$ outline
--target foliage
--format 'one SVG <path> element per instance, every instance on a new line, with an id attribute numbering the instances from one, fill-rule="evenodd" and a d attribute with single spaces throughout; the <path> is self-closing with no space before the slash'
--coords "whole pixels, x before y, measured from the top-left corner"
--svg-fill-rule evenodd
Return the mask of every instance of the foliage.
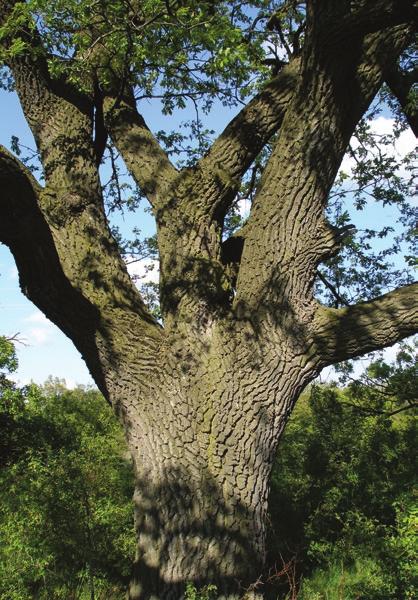
<path id="1" fill-rule="evenodd" d="M 282 439 L 272 477 L 271 510 L 272 526 L 271 563 L 281 555 L 285 561 L 296 555 L 302 584 L 299 599 L 340 599 L 395 600 L 414 597 L 418 584 L 416 568 L 416 487 L 418 431 L 411 409 L 392 415 L 394 406 L 404 406 L 404 397 L 395 398 L 393 394 L 400 389 L 397 382 L 402 378 L 405 389 L 412 389 L 416 376 L 416 357 L 412 368 L 412 357 L 403 350 L 393 366 L 380 361 L 368 369 L 368 392 L 365 381 L 339 389 L 334 386 L 315 386 L 301 399 Z M 380 379 L 370 377 L 383 371 L 388 375 L 387 388 L 382 391 Z"/>
<path id="2" fill-rule="evenodd" d="M 7 430 L 4 425 L 10 417 L 17 411 L 21 410 L 22 406 L 22 400 L 20 392 L 13 381 L 8 378 L 17 370 L 18 364 L 15 348 L 12 341 L 3 336 L 0 336 L 0 429 L 5 432 L 0 438 L 0 465 L 3 446 L 7 437 Z"/>
<path id="3" fill-rule="evenodd" d="M 17 366 L 17 361 L 15 349 L 13 343 L 6 338 L 0 335 L 0 360 L 1 378 L 5 377 L 6 373 L 10 373 L 16 370 Z"/>
<path id="4" fill-rule="evenodd" d="M 393 556 L 393 560 L 397 562 L 399 576 L 404 590 L 406 600 L 411 600 L 415 597 L 418 586 L 417 536 L 418 520 L 418 507 L 417 498 L 418 492 L 415 488 L 411 494 L 407 494 L 401 495 L 394 505 L 396 512 L 396 527 L 395 532 L 389 543 L 389 548 Z"/>
<path id="5" fill-rule="evenodd" d="M 387 600 L 391 598 L 396 598 L 396 588 L 393 584 L 382 564 L 364 555 L 361 560 L 357 559 L 348 569 L 343 563 L 333 564 L 326 570 L 316 570 L 310 578 L 303 582 L 297 600 L 367 600 Z"/>
<path id="6" fill-rule="evenodd" d="M 339 229 L 342 237 L 342 249 L 337 255 L 327 260 L 320 268 L 320 277 L 318 281 L 318 292 L 325 301 L 336 307 L 371 298 L 400 285 L 410 283 L 413 279 L 410 267 L 414 264 L 417 250 L 416 225 L 417 211 L 411 201 L 415 194 L 414 175 L 417 155 L 413 152 L 402 157 L 394 150 L 405 127 L 398 115 L 393 120 L 392 132 L 381 132 L 373 128 L 373 121 L 377 122 L 386 108 L 384 103 L 376 101 L 368 113 L 359 123 L 348 148 L 346 158 L 331 191 L 327 211 L 328 217 L 333 226 Z M 363 214 L 365 208 L 376 209 L 377 205 L 391 215 L 391 220 L 369 221 Z"/>
<path id="7" fill-rule="evenodd" d="M 263 54 L 261 46 L 263 40 L 262 29 L 252 26 L 257 14 L 263 10 L 265 22 L 270 2 L 263 0 L 254 0 L 248 3 L 235 2 L 198 2 L 191 0 L 168 2 L 157 0 L 141 2 L 121 0 L 102 2 L 95 0 L 60 0 L 52 4 L 44 0 L 30 0 L 17 6 L 12 17 L 0 33 L 4 36 L 14 34 L 14 41 L 8 52 L 15 57 L 26 48 L 25 37 L 21 32 L 22 25 L 31 23 L 34 17 L 42 36 L 51 71 L 57 78 L 64 75 L 79 87 L 89 90 L 92 79 L 96 77 L 101 88 L 113 87 L 115 78 L 125 79 L 138 88 L 138 96 L 145 98 L 157 95 L 161 97 L 164 112 L 171 114 L 175 108 L 184 108 L 187 102 L 194 104 L 203 100 L 203 109 L 207 111 L 213 100 L 214 92 L 219 93 L 224 103 L 235 103 L 251 91 L 252 85 L 249 77 Z"/>
<path id="8" fill-rule="evenodd" d="M 411 339 L 400 344 L 395 360 L 391 364 L 384 361 L 381 355 L 377 355 L 360 377 L 354 377 L 355 361 L 350 361 L 339 366 L 338 370 L 340 383 L 346 385 L 349 392 L 351 405 L 358 411 L 364 414 L 395 414 L 409 408 L 417 408 L 418 371 L 417 366 L 418 339 Z"/>
<path id="9" fill-rule="evenodd" d="M 91 596 L 111 598 L 125 588 L 134 549 L 131 497 L 132 493 L 132 474 L 121 431 L 111 411 L 97 391 L 83 388 L 69 391 L 58 381 L 51 380 L 41 387 L 33 385 L 17 390 L 19 403 L 2 403 L 0 414 L 2 427 L 0 488 L 2 492 L 2 504 L 0 508 L 0 598 L 6 600 L 25 600 L 30 597 L 50 599 Z"/>
<path id="10" fill-rule="evenodd" d="M 217 589 L 215 585 L 210 584 L 198 590 L 192 583 L 188 583 L 186 586 L 185 596 L 185 600 L 215 600 L 217 592 Z"/>

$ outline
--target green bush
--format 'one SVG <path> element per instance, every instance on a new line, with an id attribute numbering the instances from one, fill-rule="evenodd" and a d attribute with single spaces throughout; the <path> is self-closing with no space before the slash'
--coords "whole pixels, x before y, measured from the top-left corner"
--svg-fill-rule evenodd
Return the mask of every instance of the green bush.
<path id="1" fill-rule="evenodd" d="M 296 556 L 297 577 L 303 581 L 300 593 L 303 599 L 363 598 L 367 600 L 397 600 L 415 597 L 417 592 L 416 529 L 418 513 L 416 493 L 416 482 L 418 449 L 417 423 L 412 410 L 397 412 L 412 400 L 412 390 L 418 389 L 416 361 L 412 353 L 404 352 L 395 366 L 389 366 L 380 361 L 369 368 L 367 377 L 342 389 L 335 386 L 316 386 L 301 398 L 282 438 L 272 476 L 272 489 L 270 501 L 271 525 L 269 558 L 270 564 L 285 562 Z M 344 595 L 338 592 L 344 583 Z M 285 585 L 280 590 L 284 596 Z"/>
<path id="2" fill-rule="evenodd" d="M 310 577 L 303 581 L 298 595 L 298 600 L 397 600 L 396 587 L 391 578 L 388 578 L 382 564 L 364 556 L 363 560 L 358 559 L 348 567 L 343 564 L 332 564 L 326 569 L 315 569 Z"/>
<path id="3" fill-rule="evenodd" d="M 210 584 L 205 586 L 199 589 L 197 589 L 195 585 L 190 582 L 186 584 L 185 596 L 185 600 L 215 600 L 217 595 L 217 586 Z"/>
<path id="4" fill-rule="evenodd" d="M 0 448 L 0 487 L 2 499 L 0 507 L 0 600 L 6 600 L 91 598 L 92 589 L 96 598 L 122 598 L 130 572 L 135 546 L 132 518 L 132 473 L 121 430 L 111 410 L 97 391 L 81 388 L 69 391 L 59 382 L 50 381 L 42 387 L 32 385 L 21 389 L 2 387 L 5 398 L 0 394 L 0 421 L 2 425 Z"/>

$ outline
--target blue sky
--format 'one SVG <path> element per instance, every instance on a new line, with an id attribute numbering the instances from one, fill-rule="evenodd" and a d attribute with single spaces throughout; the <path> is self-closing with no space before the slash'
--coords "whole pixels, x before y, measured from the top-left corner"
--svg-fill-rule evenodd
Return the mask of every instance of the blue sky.
<path id="1" fill-rule="evenodd" d="M 12 257 L 8 249 L 0 243 L 0 334 L 10 336 L 18 333 L 23 343 L 17 343 L 19 366 L 16 377 L 20 383 L 26 383 L 32 380 L 38 383 L 44 382 L 50 375 L 66 380 L 67 385 L 72 387 L 76 384 L 94 384 L 82 359 L 68 338 L 56 327 L 30 302 L 24 297 L 19 288 L 18 274 Z M 31 134 L 25 121 L 16 95 L 0 90 L 0 107 L 3 117 L 0 122 L 0 142 L 9 148 L 12 135 L 18 136 L 21 143 L 33 148 L 34 144 Z M 141 109 L 151 129 L 174 129 L 179 122 L 191 118 L 185 110 L 177 120 L 170 116 L 164 117 L 149 103 L 143 102 Z M 125 219 L 118 217 L 118 224 L 123 230 L 128 228 L 129 220 L 133 219 L 145 235 L 152 234 L 152 217 L 141 212 L 137 215 L 127 215 Z M 220 132 L 234 114 L 218 105 L 211 113 L 207 126 Z M 393 219 L 393 214 L 389 208 L 378 213 L 374 210 L 362 214 L 363 226 L 373 224 L 378 218 L 380 223 L 386 222 L 390 224 Z M 402 134 L 395 150 L 401 154 L 413 150 L 415 142 L 413 134 L 409 131 Z M 385 133 L 391 128 L 391 120 L 386 116 L 380 116 L 374 124 L 377 131 Z M 347 158 L 343 164 L 345 171 L 350 170 L 350 163 Z M 143 265 L 137 265 L 132 269 L 136 272 L 143 272 Z"/>

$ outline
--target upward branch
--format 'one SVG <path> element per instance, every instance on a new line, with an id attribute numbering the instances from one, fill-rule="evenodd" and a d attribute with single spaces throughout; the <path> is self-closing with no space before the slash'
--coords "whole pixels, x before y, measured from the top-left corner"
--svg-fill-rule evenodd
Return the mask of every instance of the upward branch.
<path id="1" fill-rule="evenodd" d="M 376 33 L 386 28 L 402 24 L 417 22 L 417 6 L 415 0 L 367 0 L 354 8 L 349 0 L 310 0 L 307 2 L 308 8 L 308 17 L 322 30 L 324 35 L 322 42 L 327 46 L 333 41 L 339 44 L 354 35 L 359 35 L 363 36 L 372 33 Z"/>
<path id="2" fill-rule="evenodd" d="M 10 53 L 7 62 L 12 71 L 17 92 L 27 121 L 31 129 L 40 154 L 44 170 L 47 187 L 56 192 L 70 191 L 80 197 L 84 196 L 83 202 L 100 202 L 100 184 L 96 167 L 96 159 L 93 141 L 93 102 L 88 96 L 79 92 L 63 78 L 58 79 L 51 77 L 48 66 L 46 53 L 43 47 L 41 37 L 33 24 L 28 23 L 19 27 L 15 34 L 21 38 L 25 46 L 23 50 L 16 55 Z M 15 0 L 8 0 L 0 4 L 0 25 L 14 20 L 14 12 L 20 4 Z M 12 43 L 12 36 L 1 40 L 6 53 Z M 83 191 L 88 186 L 95 193 L 87 199 Z"/>
<path id="3" fill-rule="evenodd" d="M 45 192 L 20 162 L 1 145 L 0 150 L 0 241 L 9 247 L 15 259 L 18 270 L 22 292 L 53 322 L 70 338 L 81 353 L 97 384 L 105 395 L 118 367 L 120 353 L 125 353 L 139 365 L 153 353 L 162 334 L 161 329 L 150 315 L 129 278 L 104 222 L 96 211 L 86 211 L 59 229 L 51 225 L 41 209 Z"/>
<path id="4" fill-rule="evenodd" d="M 50 229 L 39 207 L 39 201 L 42 189 L 27 169 L 9 152 L 0 145 L 0 241 L 9 247 L 15 259 L 19 274 L 20 285 L 26 296 L 32 301 L 73 340 L 76 346 L 86 359 L 88 365 L 99 386 L 104 389 L 104 379 L 98 368 L 94 339 L 99 323 L 99 315 L 94 306 L 84 298 L 70 283 L 63 271 Z"/>
<path id="5" fill-rule="evenodd" d="M 209 151 L 197 164 L 192 180 L 199 191 L 197 201 L 202 212 L 221 219 L 233 200 L 242 178 L 250 165 L 269 140 L 279 129 L 296 84 L 300 62 L 295 58 L 258 94 L 251 100 L 229 124 L 214 143 Z M 109 96 L 105 100 L 106 125 L 114 141 L 134 178 L 156 209 L 163 208 L 166 198 L 164 194 L 176 180 L 178 173 L 137 110 L 133 100 L 122 99 L 117 102 Z M 177 181 L 181 182 L 182 174 Z"/>
<path id="6" fill-rule="evenodd" d="M 402 73 L 397 67 L 393 67 L 388 70 L 385 79 L 392 93 L 398 101 L 414 134 L 418 137 L 418 106 L 414 101 L 414 97 L 410 98 L 410 93 L 413 87 L 418 81 L 418 66 L 412 72 Z"/>
<path id="7" fill-rule="evenodd" d="M 250 310 L 261 303 L 271 306 L 286 299 L 300 319 L 309 319 L 306 302 L 299 299 L 312 298 L 318 263 L 338 249 L 337 240 L 325 219 L 324 212 L 330 191 L 350 138 L 356 126 L 381 86 L 388 64 L 395 64 L 399 56 L 409 42 L 413 27 L 413 22 L 384 26 L 381 30 L 364 34 L 353 27 L 348 34 L 342 17 L 330 20 L 329 13 L 341 9 L 341 5 L 331 0 L 325 3 L 312 1 L 308 22 L 299 84 L 289 106 L 274 149 L 263 175 L 262 181 L 252 207 L 237 285 L 236 305 Z M 347 33 L 349 41 L 337 51 L 325 43 L 340 30 L 343 38 Z M 331 20 L 334 31 L 330 32 Z"/>
<path id="8" fill-rule="evenodd" d="M 275 133 L 279 130 L 297 82 L 300 64 L 300 60 L 296 58 L 283 68 L 277 76 L 241 110 L 238 114 L 227 126 L 214 143 L 207 155 L 202 158 L 198 164 L 196 177 L 201 177 L 205 182 L 199 198 L 205 210 L 213 215 L 222 217 L 226 212 L 237 191 L 243 176 L 253 161 Z"/>
<path id="9" fill-rule="evenodd" d="M 20 273 L 24 275 L 22 291 L 54 322 L 68 335 L 83 353 L 88 364 L 108 364 L 111 379 L 124 352 L 138 362 L 145 360 L 161 335 L 161 329 L 148 311 L 128 274 L 106 220 L 94 148 L 91 105 L 88 99 L 76 92 L 64 82 L 55 80 L 50 76 L 38 33 L 29 28 L 22 31 L 27 47 L 18 57 L 12 57 L 9 62 L 14 76 L 19 97 L 39 150 L 45 174 L 45 188 L 36 187 L 14 158 L 3 149 L 0 168 L 7 184 L 1 190 L 2 241 L 10 247 L 18 263 Z M 0 8 L 0 22 L 8 17 L 7 3 Z M 93 372 L 98 385 L 105 387 L 99 373 Z M 135 343 L 136 351 L 127 350 Z M 97 361 L 98 352 L 102 358 Z"/>
<path id="10" fill-rule="evenodd" d="M 137 111 L 134 99 L 129 100 L 125 97 L 120 100 L 107 96 L 104 101 L 104 109 L 106 125 L 112 139 L 122 156 L 134 179 L 153 206 L 157 208 L 164 198 L 164 193 L 176 175 L 177 171 L 155 137 L 150 131 L 143 118 Z"/>

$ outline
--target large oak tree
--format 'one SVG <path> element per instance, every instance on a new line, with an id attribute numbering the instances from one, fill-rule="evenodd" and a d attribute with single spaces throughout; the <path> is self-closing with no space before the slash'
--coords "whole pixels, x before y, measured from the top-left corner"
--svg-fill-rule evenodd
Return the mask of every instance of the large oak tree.
<path id="1" fill-rule="evenodd" d="M 418 9 L 414 0 L 311 0 L 304 2 L 139 2 L 132 0 L 65 2 L 0 0 L 2 59 L 9 68 L 43 165 L 43 186 L 14 155 L 0 147 L 0 240 L 14 253 L 23 293 L 70 338 L 81 353 L 97 385 L 122 421 L 133 459 L 136 480 L 135 507 L 138 551 L 128 598 L 178 600 L 187 581 L 216 583 L 222 598 L 261 597 L 263 592 L 253 585 L 263 571 L 269 476 L 279 438 L 299 394 L 325 367 L 389 345 L 417 331 L 416 285 L 406 285 L 370 300 L 333 309 L 322 304 L 314 295 L 318 266 L 338 253 L 345 234 L 329 223 L 325 215 L 329 194 L 350 138 L 385 81 L 399 102 L 416 133 L 416 113 L 407 96 L 414 76 L 401 70 L 399 60 L 412 42 Z M 155 319 L 130 278 L 107 219 L 98 169 L 107 143 L 118 150 L 141 192 L 149 200 L 156 220 L 160 269 L 161 322 Z M 138 97 L 161 91 L 168 111 L 188 95 L 194 103 L 235 87 L 245 86 L 247 73 L 263 63 L 265 80 L 201 158 L 186 167 L 176 168 L 138 110 Z M 272 148 L 245 225 L 225 241 L 226 217 L 248 168 L 270 142 Z M 262 56 L 261 30 L 277 35 L 287 53 L 287 60 Z M 293 11 L 299 27 L 283 27 L 285 11 Z"/>

